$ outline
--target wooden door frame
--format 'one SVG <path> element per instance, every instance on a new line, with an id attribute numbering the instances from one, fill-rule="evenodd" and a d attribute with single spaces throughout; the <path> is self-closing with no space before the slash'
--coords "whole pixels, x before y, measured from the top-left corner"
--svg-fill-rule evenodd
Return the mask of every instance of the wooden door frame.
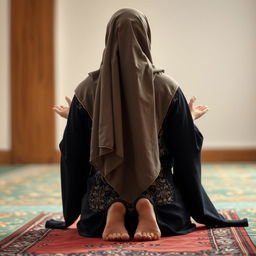
<path id="1" fill-rule="evenodd" d="M 54 102 L 54 0 L 11 0 L 11 84 L 11 123 L 12 127 L 11 136 L 11 163 L 50 163 L 56 161 L 55 146 L 55 132 L 54 115 L 52 109 Z"/>

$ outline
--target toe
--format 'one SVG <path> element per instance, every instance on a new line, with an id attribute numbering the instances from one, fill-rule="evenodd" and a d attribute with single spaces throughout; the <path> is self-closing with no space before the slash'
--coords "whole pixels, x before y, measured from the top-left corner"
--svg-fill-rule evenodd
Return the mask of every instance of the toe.
<path id="1" fill-rule="evenodd" d="M 149 232 L 150 240 L 154 240 L 154 235 L 152 232 L 150 234 Z"/>
<path id="2" fill-rule="evenodd" d="M 129 240 L 130 238 L 128 234 L 124 233 L 121 235 L 121 240 Z"/>
<path id="3" fill-rule="evenodd" d="M 112 239 L 115 240 L 117 240 L 117 233 L 113 233 L 112 235 Z"/>
<path id="4" fill-rule="evenodd" d="M 108 241 L 112 241 L 114 238 L 113 239 L 113 234 L 110 234 L 106 237 L 108 237 Z"/>
<path id="5" fill-rule="evenodd" d="M 115 233 L 115 240 L 120 240 L 121 236 L 121 234 L 119 233 Z"/>
<path id="6" fill-rule="evenodd" d="M 116 233 L 116 240 L 120 240 L 118 241 L 122 240 L 122 234 L 120 233 Z"/>
<path id="7" fill-rule="evenodd" d="M 143 240 L 146 240 L 147 238 L 147 233 L 145 232 L 143 232 L 142 235 Z"/>
<path id="8" fill-rule="evenodd" d="M 134 239 L 137 240 L 142 240 L 142 233 L 140 232 L 136 232 L 134 236 Z"/>
<path id="9" fill-rule="evenodd" d="M 151 240 L 151 237 L 150 232 L 147 232 L 146 234 L 147 240 Z"/>
<path id="10" fill-rule="evenodd" d="M 155 236 L 155 240 L 161 239 L 160 238 L 160 234 L 156 233 Z"/>

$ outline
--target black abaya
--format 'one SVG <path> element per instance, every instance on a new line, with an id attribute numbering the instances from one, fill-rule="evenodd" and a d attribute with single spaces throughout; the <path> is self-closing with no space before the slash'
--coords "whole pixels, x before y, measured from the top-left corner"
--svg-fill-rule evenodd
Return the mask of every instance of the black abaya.
<path id="1" fill-rule="evenodd" d="M 185 234 L 194 230 L 196 226 L 191 223 L 190 216 L 198 222 L 210 227 L 241 226 L 248 226 L 248 219 L 238 220 L 227 220 L 217 212 L 206 193 L 201 183 L 201 163 L 200 156 L 203 138 L 200 132 L 194 124 L 190 112 L 188 105 L 182 91 L 178 89 L 170 106 L 159 134 L 159 141 L 161 168 L 160 175 L 156 180 L 141 196 L 149 199 L 154 207 L 159 227 L 163 236 Z M 77 225 L 80 235 L 92 237 L 101 237 L 105 224 L 108 207 L 115 201 L 122 201 L 127 206 L 126 223 L 127 231 L 132 235 L 137 225 L 137 215 L 134 209 L 134 204 L 129 204 L 123 201 L 119 196 L 104 180 L 96 169 L 89 164 L 91 124 L 91 119 L 75 96 L 72 102 L 68 119 L 63 138 L 60 144 L 61 156 L 61 179 L 64 222 L 49 220 L 45 226 L 49 228 L 65 228 L 71 225 L 81 215 L 80 220 Z"/>

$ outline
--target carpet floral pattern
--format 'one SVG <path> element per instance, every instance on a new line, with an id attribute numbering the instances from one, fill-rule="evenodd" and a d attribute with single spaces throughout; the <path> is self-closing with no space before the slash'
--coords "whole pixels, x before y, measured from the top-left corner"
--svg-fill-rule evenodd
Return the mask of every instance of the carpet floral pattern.
<path id="1" fill-rule="evenodd" d="M 61 198 L 60 189 L 59 166 L 55 165 L 34 165 L 12 166 L 0 166 L 0 240 L 16 230 L 41 212 L 61 212 Z M 202 167 L 202 181 L 204 186 L 210 197 L 215 204 L 217 208 L 228 209 L 232 208 L 235 209 L 240 218 L 248 217 L 250 226 L 246 229 L 252 240 L 256 243 L 256 185 L 256 163 L 239 163 L 225 164 L 221 163 L 219 164 L 204 164 Z"/>
<path id="2" fill-rule="evenodd" d="M 99 255 L 97 256 L 106 255 L 124 256 L 133 255 L 164 256 L 171 255 L 254 255 L 256 252 L 256 248 L 242 227 L 220 228 L 207 229 L 202 226 L 198 226 L 197 230 L 186 235 L 170 237 L 164 237 L 156 241 L 141 241 L 113 242 L 108 242 L 98 238 L 87 238 L 79 236 L 74 225 L 65 230 L 52 230 L 43 228 L 45 220 L 51 218 L 58 219 L 62 218 L 61 214 L 55 213 L 42 214 L 42 213 L 11 235 L 0 242 L 0 254 L 3 255 L 57 255 L 61 256 L 66 255 L 77 255 L 84 256 Z M 237 219 L 238 217 L 235 211 L 231 210 L 222 210 L 221 212 L 227 219 Z"/>

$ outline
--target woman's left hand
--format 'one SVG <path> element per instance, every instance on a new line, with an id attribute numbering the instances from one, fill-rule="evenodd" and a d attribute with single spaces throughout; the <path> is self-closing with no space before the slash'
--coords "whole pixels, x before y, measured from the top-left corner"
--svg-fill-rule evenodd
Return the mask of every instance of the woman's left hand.
<path id="1" fill-rule="evenodd" d="M 200 105 L 194 106 L 195 100 L 196 102 L 196 98 L 194 95 L 190 100 L 189 104 L 188 104 L 190 109 L 193 120 L 199 119 L 202 116 L 206 113 L 207 113 L 209 109 L 208 106 L 204 105 Z"/>
<path id="2" fill-rule="evenodd" d="M 70 107 L 71 103 L 71 99 L 70 98 L 66 96 L 65 98 L 66 102 L 67 100 L 68 106 L 56 105 L 53 106 L 53 110 L 62 117 L 67 119 L 68 117 Z"/>

